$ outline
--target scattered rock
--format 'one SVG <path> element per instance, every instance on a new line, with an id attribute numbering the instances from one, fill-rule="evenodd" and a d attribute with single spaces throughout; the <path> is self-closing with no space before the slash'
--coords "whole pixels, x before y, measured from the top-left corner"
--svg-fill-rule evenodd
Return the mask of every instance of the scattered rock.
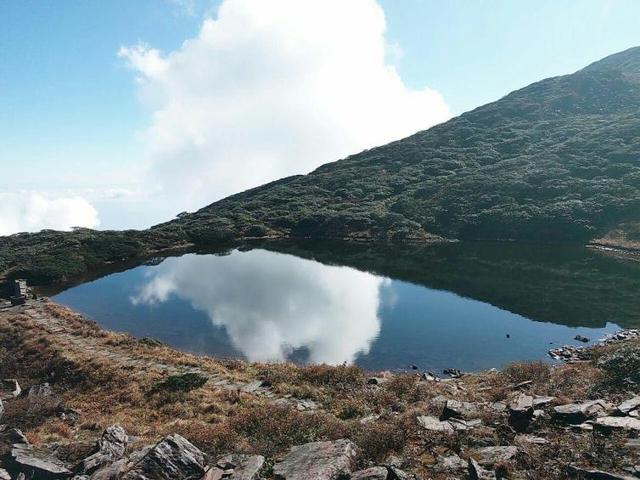
<path id="1" fill-rule="evenodd" d="M 28 392 L 28 397 L 30 398 L 47 397 L 53 394 L 51 387 L 49 383 L 40 384 L 31 386 Z"/>
<path id="2" fill-rule="evenodd" d="M 390 480 L 413 480 L 416 478 L 412 475 L 410 475 L 396 467 L 397 466 L 388 466 L 389 475 L 388 478 Z"/>
<path id="3" fill-rule="evenodd" d="M 448 375 L 453 378 L 459 378 L 463 376 L 462 372 L 458 369 L 452 368 L 448 368 L 443 370 L 443 374 Z"/>
<path id="4" fill-rule="evenodd" d="M 226 471 L 217 467 L 212 467 L 208 469 L 200 480 L 221 480 L 224 476 Z"/>
<path id="5" fill-rule="evenodd" d="M 356 472 L 351 475 L 350 480 L 386 480 L 388 477 L 388 471 L 386 467 L 382 467 L 374 467 L 362 470 Z"/>
<path id="6" fill-rule="evenodd" d="M 426 381 L 430 381 L 439 382 L 440 380 L 441 379 L 434 374 L 435 373 L 430 372 L 426 372 L 421 375 L 421 379 Z"/>
<path id="7" fill-rule="evenodd" d="M 597 418 L 591 422 L 595 427 L 603 429 L 619 429 L 640 431 L 640 419 L 635 418 L 631 417 L 614 417 L 609 416 Z"/>
<path id="8" fill-rule="evenodd" d="M 16 379 L 4 379 L 0 381 L 0 400 L 7 400 L 18 397 L 22 391 L 20 385 Z"/>
<path id="9" fill-rule="evenodd" d="M 578 347 L 570 345 L 565 345 L 565 346 L 549 350 L 548 353 L 553 359 L 563 361 L 567 363 L 574 363 L 583 361 L 588 360 L 589 356 L 589 352 L 586 348 L 582 347 Z"/>
<path id="10" fill-rule="evenodd" d="M 631 477 L 624 475 L 620 475 L 607 472 L 599 470 L 590 469 L 578 467 L 574 465 L 568 465 L 568 471 L 570 475 L 576 476 L 580 476 L 585 479 L 602 480 L 637 480 L 637 477 Z"/>
<path id="11" fill-rule="evenodd" d="M 4 412 L 4 405 L 2 399 L 0 399 L 0 420 L 2 419 Z"/>
<path id="12" fill-rule="evenodd" d="M 264 457 L 260 455 L 233 454 L 223 457 L 218 460 L 217 466 L 224 470 L 232 470 L 231 474 L 225 477 L 231 480 L 257 480 L 259 472 L 263 466 L 265 461 Z"/>
<path id="13" fill-rule="evenodd" d="M 469 458 L 468 467 L 469 480 L 496 480 L 496 477 L 494 473 L 484 469 L 473 458 Z"/>
<path id="14" fill-rule="evenodd" d="M 620 414 L 627 415 L 632 411 L 640 407 L 640 396 L 636 396 L 632 398 L 625 401 L 618 406 L 617 410 Z"/>
<path id="15" fill-rule="evenodd" d="M 12 480 L 10 475 L 9 474 L 5 469 L 1 468 L 0 469 L 0 480 Z"/>
<path id="16" fill-rule="evenodd" d="M 579 334 L 574 337 L 574 338 L 577 342 L 578 341 L 585 343 L 587 343 L 591 340 L 587 337 Z"/>
<path id="17" fill-rule="evenodd" d="M 534 408 L 544 406 L 549 404 L 556 400 L 556 397 L 550 396 L 534 396 L 533 399 L 533 404 Z"/>
<path id="18" fill-rule="evenodd" d="M 463 470 L 467 468 L 468 463 L 461 458 L 457 454 L 453 454 L 445 457 L 439 457 L 438 463 L 436 467 L 437 470 L 454 472 Z"/>
<path id="19" fill-rule="evenodd" d="M 275 464 L 273 469 L 274 477 L 281 480 L 306 480 L 312 478 L 316 480 L 335 480 L 350 473 L 354 465 L 356 454 L 356 447 L 351 441 L 343 439 L 335 441 L 315 442 L 292 447 L 290 451 L 281 462 Z"/>
<path id="20" fill-rule="evenodd" d="M 419 367 L 416 365 L 414 364 L 409 367 L 413 370 L 418 370 Z"/>
<path id="21" fill-rule="evenodd" d="M 110 465 L 104 467 L 94 472 L 91 476 L 91 480 L 117 480 L 122 478 L 124 474 L 127 470 L 129 466 L 129 461 L 125 458 L 123 458 L 114 462 Z"/>
<path id="22" fill-rule="evenodd" d="M 516 430 L 521 431 L 525 430 L 533 417 L 534 411 L 534 399 L 532 396 L 520 393 L 509 403 L 509 416 L 510 414 L 509 422 Z"/>
<path id="23" fill-rule="evenodd" d="M 520 434 L 515 436 L 515 443 L 521 443 L 537 445 L 545 445 L 550 443 L 546 438 L 540 437 L 532 435 L 524 434 Z"/>
<path id="24" fill-rule="evenodd" d="M 585 422 L 586 420 L 606 415 L 607 412 L 611 410 L 611 405 L 603 400 L 596 400 L 580 403 L 568 404 L 554 407 L 554 415 L 557 420 L 567 423 L 579 424 Z"/>
<path id="25" fill-rule="evenodd" d="M 443 432 L 453 433 L 454 430 L 450 422 L 446 421 L 442 421 L 436 417 L 424 415 L 425 416 L 418 416 L 417 420 L 420 426 L 425 429 L 430 431 Z"/>
<path id="26" fill-rule="evenodd" d="M 15 444 L 21 444 L 28 445 L 29 441 L 20 429 L 13 428 L 2 434 L 7 439 L 8 443 Z"/>
<path id="27" fill-rule="evenodd" d="M 418 416 L 417 419 L 419 425 L 426 430 L 436 432 L 452 433 L 456 431 L 465 431 L 480 426 L 483 422 L 479 419 L 469 420 L 465 420 L 457 418 L 451 418 L 447 420 L 441 420 L 436 417 L 424 415 L 425 416 Z"/>
<path id="28" fill-rule="evenodd" d="M 533 381 L 531 380 L 527 380 L 514 385 L 513 385 L 512 389 L 516 390 L 524 389 L 530 387 L 533 383 Z"/>
<path id="29" fill-rule="evenodd" d="M 184 480 L 192 478 L 199 478 L 204 474 L 205 458 L 203 453 L 196 447 L 180 435 L 174 434 L 166 437 L 147 452 L 140 460 L 135 467 L 124 476 L 122 480 Z"/>
<path id="30" fill-rule="evenodd" d="M 83 460 L 81 467 L 81 472 L 89 474 L 102 467 L 112 463 L 123 456 L 127 447 L 129 439 L 124 429 L 119 426 L 115 425 L 109 427 L 103 432 L 102 436 L 97 443 L 97 450 L 95 453 Z"/>
<path id="31" fill-rule="evenodd" d="M 12 463 L 16 465 L 18 471 L 24 472 L 28 476 L 39 479 L 49 479 L 54 480 L 67 478 L 73 475 L 72 473 L 63 462 L 53 456 L 51 452 L 43 449 L 37 449 L 29 445 L 20 444 L 14 445 L 11 451 L 11 457 Z"/>
<path id="32" fill-rule="evenodd" d="M 495 446 L 491 447 L 486 447 L 474 450 L 471 453 L 471 457 L 475 459 L 481 466 L 492 466 L 497 463 L 506 462 L 514 458 L 518 453 L 518 448 L 514 446 Z"/>
<path id="33" fill-rule="evenodd" d="M 443 411 L 440 418 L 442 420 L 446 420 L 450 418 L 470 419 L 477 418 L 480 414 L 478 405 L 473 403 L 453 400 L 447 400 Z"/>

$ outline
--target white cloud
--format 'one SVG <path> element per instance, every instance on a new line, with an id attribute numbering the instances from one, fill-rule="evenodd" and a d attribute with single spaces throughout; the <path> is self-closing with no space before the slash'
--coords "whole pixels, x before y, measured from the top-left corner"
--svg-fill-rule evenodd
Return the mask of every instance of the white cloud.
<path id="1" fill-rule="evenodd" d="M 385 42 L 385 19 L 382 9 L 375 0 L 223 0 L 215 18 L 205 19 L 196 37 L 185 41 L 178 50 L 164 54 L 146 45 L 123 47 L 119 53 L 136 72 L 140 98 L 151 111 L 151 122 L 143 137 L 147 147 L 148 181 L 176 199 L 172 206 L 177 211 L 198 207 L 232 193 L 288 175 L 307 172 L 322 164 L 368 148 L 400 138 L 445 120 L 451 115 L 440 94 L 428 88 L 416 90 L 407 87 L 388 58 L 399 54 L 398 47 Z"/>
<path id="2" fill-rule="evenodd" d="M 83 198 L 78 196 L 60 197 L 52 197 L 33 192 L 24 192 L 22 193 L 0 193 L 0 235 L 6 235 L 27 231 L 31 232 L 43 229 L 70 230 L 73 226 L 94 228 L 99 225 L 98 212 L 92 205 Z"/>
<path id="3" fill-rule="evenodd" d="M 237 251 L 227 256 L 205 256 L 189 255 L 179 258 L 170 258 L 152 270 L 151 277 L 134 299 L 133 303 L 152 304 L 165 301 L 173 294 L 188 301 L 196 308 L 206 312 L 215 325 L 224 326 L 234 346 L 251 361 L 284 361 L 293 350 L 304 348 L 308 350 L 310 362 L 336 364 L 353 361 L 359 353 L 366 354 L 380 330 L 378 311 L 380 300 L 380 287 L 386 282 L 382 278 L 346 267 L 327 266 L 316 262 L 260 250 L 254 250 L 243 253 Z"/>

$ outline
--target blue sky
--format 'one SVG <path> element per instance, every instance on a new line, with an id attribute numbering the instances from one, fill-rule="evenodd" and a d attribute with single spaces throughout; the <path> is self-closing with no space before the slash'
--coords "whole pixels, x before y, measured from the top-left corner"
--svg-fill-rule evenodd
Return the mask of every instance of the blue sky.
<path id="1" fill-rule="evenodd" d="M 50 0 L 6 0 L 0 4 L 0 166 L 13 174 L 0 176 L 0 194 L 26 191 L 57 195 L 62 191 L 79 192 L 110 188 L 128 188 L 139 171 L 162 162 L 157 159 L 158 142 L 144 137 L 157 114 L 165 111 L 173 101 L 172 93 L 164 91 L 162 100 L 146 101 L 164 84 L 129 57 L 118 56 L 119 48 L 144 44 L 165 54 L 184 51 L 183 42 L 198 37 L 205 18 L 215 17 L 219 2 L 179 0 L 93 0 L 57 2 Z M 459 114 L 544 77 L 569 73 L 604 56 L 640 44 L 640 2 L 633 0 L 547 0 L 523 1 L 491 0 L 380 0 L 386 21 L 387 62 L 394 66 L 407 90 L 429 88 L 440 94 L 452 114 Z M 93 204 L 105 204 L 104 209 L 98 208 L 102 226 L 144 226 L 124 217 L 146 215 L 145 197 L 129 204 L 126 214 L 107 204 L 112 200 L 90 199 Z M 265 169 L 265 176 L 308 171 L 319 162 L 296 166 L 290 158 L 286 168 Z M 356 149 L 376 144 L 377 137 L 349 144 L 341 139 L 335 155 L 343 155 L 347 144 Z M 343 13 L 335 8 L 326 17 L 325 35 L 332 35 L 332 18 Z M 354 36 L 360 32 L 359 13 L 354 6 L 351 22 Z M 224 193 L 213 185 L 209 196 L 203 195 L 196 200 L 205 203 Z M 170 65 L 171 78 L 181 78 L 179 62 Z M 149 221 L 168 215 L 168 209 L 158 209 Z M 172 153 L 171 161 L 189 162 L 189 156 L 178 157 Z M 242 127 L 242 118 L 236 111 L 238 127 Z M 268 62 L 261 74 L 270 75 Z M 295 26 L 296 14 L 291 14 L 291 24 Z M 304 154 L 304 149 L 285 154 Z"/>

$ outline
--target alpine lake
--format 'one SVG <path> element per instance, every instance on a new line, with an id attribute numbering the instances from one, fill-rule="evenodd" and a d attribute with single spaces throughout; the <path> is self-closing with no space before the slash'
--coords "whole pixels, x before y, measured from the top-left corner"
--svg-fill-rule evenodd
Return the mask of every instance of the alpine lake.
<path id="1" fill-rule="evenodd" d="M 175 348 L 197 354 L 264 362 L 292 361 L 298 363 L 356 364 L 370 371 L 417 369 L 436 372 L 449 368 L 471 371 L 501 367 L 514 361 L 549 360 L 548 349 L 564 345 L 584 345 L 575 339 L 578 334 L 593 341 L 619 329 L 640 327 L 640 262 L 615 257 L 584 247 L 478 243 L 452 243 L 423 246 L 370 246 L 363 243 L 311 242 L 269 243 L 160 258 L 57 291 L 52 300 L 77 310 L 107 329 L 157 339 Z"/>

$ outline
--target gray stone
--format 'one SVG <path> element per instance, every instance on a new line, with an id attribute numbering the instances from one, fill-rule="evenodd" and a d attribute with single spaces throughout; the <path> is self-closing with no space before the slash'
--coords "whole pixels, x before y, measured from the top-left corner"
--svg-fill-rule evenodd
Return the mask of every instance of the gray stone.
<path id="1" fill-rule="evenodd" d="M 426 430 L 438 432 L 453 433 L 454 429 L 450 422 L 446 421 L 442 421 L 436 417 L 430 416 L 418 416 L 417 420 L 420 426 Z"/>
<path id="2" fill-rule="evenodd" d="M 480 414 L 480 409 L 476 403 L 464 402 L 453 400 L 447 400 L 441 416 L 441 420 L 446 420 L 450 418 L 472 419 L 477 418 Z"/>
<path id="3" fill-rule="evenodd" d="M 63 462 L 52 455 L 51 452 L 41 449 L 37 449 L 31 446 L 21 444 L 19 445 L 14 445 L 11 451 L 12 462 L 16 465 L 17 469 L 30 475 L 33 474 L 34 478 L 51 479 L 61 479 L 70 477 L 72 473 Z"/>
<path id="4" fill-rule="evenodd" d="M 611 409 L 611 405 L 603 400 L 595 400 L 581 403 L 568 404 L 554 407 L 554 414 L 555 418 L 566 423 L 571 423 L 578 424 L 590 419 L 606 415 Z"/>
<path id="5" fill-rule="evenodd" d="M 120 480 L 125 472 L 128 470 L 129 462 L 126 458 L 123 458 L 114 462 L 111 464 L 101 468 L 93 473 L 90 478 L 92 480 Z"/>
<path id="6" fill-rule="evenodd" d="M 509 461 L 515 457 L 518 453 L 518 448 L 514 446 L 494 446 L 490 447 L 485 447 L 473 450 L 470 455 L 482 466 L 492 466 L 497 463 Z"/>
<path id="7" fill-rule="evenodd" d="M 229 476 L 227 478 L 234 480 L 256 480 L 260 471 L 264 464 L 265 460 L 264 456 L 256 455 L 232 454 L 223 457 L 218 460 L 217 466 L 225 470 L 232 469 L 233 473 Z"/>
<path id="8" fill-rule="evenodd" d="M 178 434 L 174 434 L 166 437 L 147 452 L 139 461 L 134 468 L 124 475 L 123 480 L 184 480 L 192 478 L 200 478 L 204 474 L 205 456 L 199 449 Z"/>
<path id="9" fill-rule="evenodd" d="M 9 443 L 14 444 L 26 444 L 24 445 L 30 444 L 28 440 L 21 430 L 13 428 L 2 434 L 7 439 Z"/>
<path id="10" fill-rule="evenodd" d="M 470 457 L 468 464 L 468 468 L 469 480 L 496 480 L 496 477 L 494 473 L 486 470 L 479 465 L 477 461 Z"/>
<path id="11" fill-rule="evenodd" d="M 11 476 L 9 474 L 5 469 L 1 468 L 0 469 L 0 480 L 11 480 Z"/>
<path id="12" fill-rule="evenodd" d="M 622 414 L 628 414 L 632 411 L 640 407 L 640 396 L 636 396 L 621 403 L 617 408 L 617 411 Z"/>
<path id="13" fill-rule="evenodd" d="M 52 396 L 53 392 L 49 383 L 40 384 L 34 385 L 29 389 L 28 394 L 28 398 L 34 398 Z"/>
<path id="14" fill-rule="evenodd" d="M 543 406 L 547 405 L 552 402 L 556 399 L 556 397 L 550 396 L 534 396 L 533 399 L 533 406 L 534 408 Z"/>
<path id="15" fill-rule="evenodd" d="M 414 480 L 415 478 L 416 477 L 407 473 L 395 466 L 390 465 L 389 467 L 388 465 L 389 474 L 389 478 L 392 480 Z"/>
<path id="16" fill-rule="evenodd" d="M 215 467 L 211 467 L 213 468 L 208 469 L 205 473 L 201 480 L 220 480 L 224 477 L 225 473 L 225 470 Z"/>
<path id="17" fill-rule="evenodd" d="M 0 420 L 2 419 L 4 412 L 4 405 L 2 399 L 0 399 Z"/>
<path id="18" fill-rule="evenodd" d="M 524 434 L 520 434 L 515 436 L 515 442 L 520 443 L 532 444 L 537 445 L 545 445 L 550 443 L 546 438 L 530 435 Z"/>
<path id="19" fill-rule="evenodd" d="M 597 418 L 591 422 L 596 428 L 607 429 L 619 429 L 640 431 L 640 419 L 635 418 L 631 417 L 601 417 Z"/>
<path id="20" fill-rule="evenodd" d="M 569 465 L 568 469 L 570 474 L 574 476 L 579 475 L 583 478 L 597 480 L 637 480 L 637 478 L 624 475 L 621 475 L 599 470 L 584 468 L 573 465 Z"/>
<path id="21" fill-rule="evenodd" d="M 81 471 L 84 473 L 91 473 L 106 465 L 110 464 L 119 459 L 124 455 L 129 441 L 128 437 L 124 429 L 119 426 L 115 425 L 107 428 L 103 433 L 97 444 L 97 451 L 82 461 Z"/>
<path id="22" fill-rule="evenodd" d="M 520 393 L 509 403 L 509 422 L 513 428 L 519 431 L 524 431 L 533 417 L 534 413 L 534 400 L 532 396 Z"/>
<path id="23" fill-rule="evenodd" d="M 465 420 L 456 418 L 452 418 L 448 420 L 448 421 L 455 431 L 464 431 L 472 429 L 482 425 L 482 420 L 478 419 L 470 420 Z"/>
<path id="24" fill-rule="evenodd" d="M 353 473 L 350 478 L 350 480 L 386 480 L 388 477 L 388 471 L 386 467 L 377 466 L 379 467 L 373 467 Z"/>
<path id="25" fill-rule="evenodd" d="M 18 397 L 22 391 L 20 385 L 16 379 L 4 379 L 0 381 L 0 399 L 7 400 Z"/>
<path id="26" fill-rule="evenodd" d="M 461 458 L 457 454 L 453 454 L 448 456 L 443 457 L 439 457 L 437 466 L 435 467 L 439 470 L 446 471 L 460 471 L 466 469 L 469 464 Z"/>
<path id="27" fill-rule="evenodd" d="M 284 480 L 305 480 L 309 479 L 322 480 L 334 480 L 351 473 L 356 458 L 356 446 L 349 440 L 342 439 L 335 441 L 315 442 L 292 447 L 290 451 L 281 462 L 277 463 L 273 468 L 274 478 Z"/>

